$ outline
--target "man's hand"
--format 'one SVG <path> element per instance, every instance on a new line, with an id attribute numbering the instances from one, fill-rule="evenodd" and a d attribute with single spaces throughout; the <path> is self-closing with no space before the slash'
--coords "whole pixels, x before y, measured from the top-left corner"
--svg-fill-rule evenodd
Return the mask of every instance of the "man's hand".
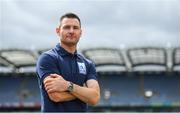
<path id="1" fill-rule="evenodd" d="M 65 80 L 62 76 L 55 74 L 50 74 L 50 76 L 46 77 L 44 81 L 44 86 L 45 88 L 48 93 L 57 92 L 62 92 L 67 91 L 67 89 L 69 82 Z"/>
<path id="2" fill-rule="evenodd" d="M 51 100 L 54 102 L 63 102 L 73 100 L 77 98 L 68 92 L 66 92 L 67 88 L 68 81 L 67 83 L 67 81 L 63 79 L 61 75 L 53 74 L 51 74 L 45 78 L 43 82 L 44 84 L 44 86 L 47 92 L 50 99 Z"/>
<path id="3" fill-rule="evenodd" d="M 99 85 L 97 81 L 92 79 L 87 81 L 87 82 L 82 85 L 84 86 L 81 86 L 74 84 L 74 89 L 72 93 L 67 92 L 67 88 L 69 84 L 69 82 L 64 79 L 61 75 L 53 74 L 51 74 L 45 78 L 43 83 L 46 90 L 50 99 L 54 102 L 61 102 L 73 100 L 77 98 L 78 98 L 84 102 L 85 102 L 89 104 L 93 105 L 97 104 L 100 98 L 100 92 Z"/>
<path id="4" fill-rule="evenodd" d="M 91 105 L 96 105 L 100 99 L 100 90 L 98 82 L 95 80 L 91 79 L 87 81 L 86 84 L 83 84 L 83 87 L 78 85 L 74 84 L 74 88 L 73 92 L 70 93 L 72 94 L 76 97 L 83 101 L 83 102 L 87 103 Z"/>

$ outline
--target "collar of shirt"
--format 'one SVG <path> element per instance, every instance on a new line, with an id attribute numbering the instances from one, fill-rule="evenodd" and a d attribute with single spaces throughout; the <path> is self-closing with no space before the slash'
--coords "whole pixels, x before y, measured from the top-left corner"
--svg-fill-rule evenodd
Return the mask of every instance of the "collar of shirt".
<path id="1" fill-rule="evenodd" d="M 59 52 L 61 56 L 73 56 L 71 57 L 76 56 L 77 56 L 77 49 L 74 54 L 70 53 L 60 46 L 60 43 L 58 43 L 55 48 L 56 48 L 56 49 L 58 52 L 58 54 Z"/>

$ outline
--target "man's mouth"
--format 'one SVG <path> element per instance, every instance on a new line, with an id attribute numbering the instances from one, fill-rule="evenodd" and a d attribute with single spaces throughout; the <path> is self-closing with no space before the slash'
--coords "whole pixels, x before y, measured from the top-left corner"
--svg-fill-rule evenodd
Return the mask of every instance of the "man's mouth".
<path id="1" fill-rule="evenodd" d="M 72 36 L 67 36 L 66 38 L 72 39 L 76 38 Z"/>

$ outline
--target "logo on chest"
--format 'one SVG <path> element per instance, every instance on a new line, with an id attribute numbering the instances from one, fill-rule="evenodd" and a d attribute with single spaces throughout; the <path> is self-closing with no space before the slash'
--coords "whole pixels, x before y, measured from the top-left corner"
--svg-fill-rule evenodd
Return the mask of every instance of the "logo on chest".
<path id="1" fill-rule="evenodd" d="M 76 63 L 78 63 L 79 73 L 82 74 L 86 74 L 86 67 L 84 63 L 78 62 Z"/>

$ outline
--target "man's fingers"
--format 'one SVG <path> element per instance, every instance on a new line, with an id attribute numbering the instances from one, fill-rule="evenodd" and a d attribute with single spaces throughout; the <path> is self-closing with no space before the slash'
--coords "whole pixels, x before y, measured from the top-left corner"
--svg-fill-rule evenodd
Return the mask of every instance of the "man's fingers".
<path id="1" fill-rule="evenodd" d="M 63 78 L 59 75 L 55 74 L 51 74 L 45 78 L 43 82 L 44 84 L 48 82 L 50 82 L 54 80 L 54 78 Z"/>
<path id="2" fill-rule="evenodd" d="M 56 92 L 52 89 L 47 90 L 48 93 L 51 93 Z"/>
<path id="3" fill-rule="evenodd" d="M 45 88 L 48 93 L 52 93 L 56 91 L 54 87 L 50 85 L 47 85 Z"/>
<path id="4" fill-rule="evenodd" d="M 44 84 L 48 83 L 53 81 L 54 78 L 46 77 L 44 80 Z"/>
<path id="5" fill-rule="evenodd" d="M 50 84 L 52 83 L 48 82 L 44 84 L 44 87 L 47 88 L 47 87 L 52 85 Z"/>
<path id="6" fill-rule="evenodd" d="M 47 84 L 45 88 L 48 93 L 48 90 L 52 89 L 52 86 L 48 85 Z"/>
<path id="7" fill-rule="evenodd" d="M 46 85 L 45 83 L 45 90 L 49 93 L 51 93 L 55 91 L 55 89 L 52 85 L 51 83 L 47 83 Z"/>
<path id="8" fill-rule="evenodd" d="M 59 77 L 61 75 L 55 74 L 50 74 L 50 77 L 55 78 Z"/>
<path id="9" fill-rule="evenodd" d="M 64 80 L 64 78 L 60 75 L 54 74 L 49 76 L 54 79 L 59 79 Z"/>
<path id="10" fill-rule="evenodd" d="M 48 88 L 46 89 L 47 93 L 52 93 L 56 91 L 52 88 Z"/>

